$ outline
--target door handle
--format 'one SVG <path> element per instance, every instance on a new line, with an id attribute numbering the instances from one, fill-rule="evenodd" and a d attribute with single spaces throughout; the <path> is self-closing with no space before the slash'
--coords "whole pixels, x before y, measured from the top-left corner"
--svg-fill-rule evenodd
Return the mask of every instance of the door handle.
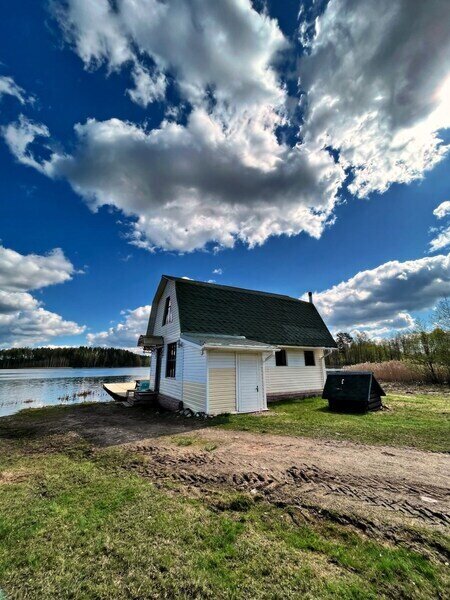
<path id="1" fill-rule="evenodd" d="M 257 384 L 256 389 L 256 391 L 259 392 L 259 387 Z"/>

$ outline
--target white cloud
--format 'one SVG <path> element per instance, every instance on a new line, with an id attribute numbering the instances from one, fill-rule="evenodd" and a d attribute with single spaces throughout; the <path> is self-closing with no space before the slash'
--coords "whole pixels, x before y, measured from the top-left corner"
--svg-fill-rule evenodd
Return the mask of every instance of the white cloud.
<path id="1" fill-rule="evenodd" d="M 252 246 L 263 243 L 271 235 L 293 235 L 304 231 L 319 238 L 333 209 L 335 196 L 344 176 L 327 153 L 305 147 L 292 149 L 278 144 L 273 131 L 259 130 L 261 122 L 253 124 L 251 118 L 235 130 L 221 126 L 203 109 L 196 109 L 191 115 L 186 127 L 164 121 L 160 128 L 147 132 L 144 128 L 115 119 L 103 122 L 92 120 L 83 125 L 77 125 L 78 147 L 73 156 L 54 154 L 44 163 L 39 163 L 39 169 L 54 177 L 65 177 L 94 210 L 103 205 L 112 205 L 134 219 L 132 237 L 133 244 L 150 249 L 156 246 L 183 251 L 195 250 L 212 241 L 224 247 L 232 247 L 238 238 Z M 25 145 L 17 156 L 26 156 L 26 165 L 37 161 L 31 157 Z M 253 125 L 257 154 L 250 153 Z M 260 144 L 257 149 L 258 133 Z"/>
<path id="2" fill-rule="evenodd" d="M 66 37 L 87 67 L 94 68 L 105 62 L 111 70 L 132 62 L 141 66 L 141 57 L 145 56 L 152 60 L 160 73 L 169 71 L 174 74 L 184 95 L 195 102 L 204 97 L 206 88 L 214 88 L 217 99 L 238 102 L 265 100 L 269 96 L 277 101 L 282 93 L 270 64 L 276 53 L 286 47 L 287 43 L 275 20 L 254 10 L 249 0 L 223 0 L 217 3 L 206 0 L 173 0 L 163 3 L 158 0 L 118 0 L 113 4 L 107 0 L 68 0 L 64 5 L 54 4 L 56 15 Z"/>
<path id="3" fill-rule="evenodd" d="M 442 249 L 450 245 L 450 225 L 442 229 L 439 234 L 432 239 L 430 243 L 430 252 L 434 252 Z"/>
<path id="4" fill-rule="evenodd" d="M 373 323 L 363 326 L 361 325 L 355 328 L 350 328 L 351 334 L 364 333 L 374 339 L 380 339 L 407 330 L 411 330 L 415 324 L 414 318 L 408 313 L 398 313 L 398 315 L 391 319 L 386 319 L 379 322 Z"/>
<path id="5" fill-rule="evenodd" d="M 65 3 L 51 1 L 51 6 L 67 38 L 74 46 L 77 53 L 88 68 L 95 68 L 105 61 L 111 69 L 115 69 L 133 58 L 133 53 L 125 33 L 121 31 L 120 23 L 108 0 L 97 0 L 93 2 L 89 0 L 69 0 Z"/>
<path id="6" fill-rule="evenodd" d="M 38 300 L 28 292 L 70 280 L 75 272 L 74 266 L 64 255 L 61 249 L 55 249 L 46 255 L 39 255 L 33 254 L 23 255 L 13 250 L 0 246 L 0 347 L 24 345 L 31 345 L 44 342 L 56 336 L 81 334 L 85 328 L 72 321 L 66 321 L 59 315 L 43 308 Z"/>
<path id="7" fill-rule="evenodd" d="M 54 249 L 46 255 L 39 255 L 33 254 L 23 255 L 11 249 L 0 246 L 0 290 L 12 292 L 33 290 L 60 283 L 70 280 L 75 272 L 74 266 L 65 256 L 62 250 L 59 247 Z"/>
<path id="8" fill-rule="evenodd" d="M 316 34 L 310 45 L 309 55 L 301 60 L 299 69 L 301 84 L 307 93 L 304 134 L 306 139 L 323 147 L 330 146 L 339 151 L 339 162 L 345 169 L 354 169 L 354 179 L 348 189 L 361 198 L 374 191 L 383 192 L 394 182 L 407 183 L 421 177 L 440 160 L 449 148 L 441 144 L 437 131 L 450 126 L 450 3 L 446 0 L 364 0 L 331 0 L 323 14 L 316 20 Z"/>
<path id="9" fill-rule="evenodd" d="M 31 294 L 23 292 L 11 291 L 7 291 L 0 289 L 0 315 L 9 315 L 17 313 L 24 310 L 29 311 L 38 307 L 39 303 Z"/>
<path id="10" fill-rule="evenodd" d="M 345 329 L 371 330 L 376 334 L 410 327 L 413 321 L 410 312 L 425 310 L 432 307 L 440 298 L 450 295 L 450 254 L 401 262 L 392 260 L 373 269 L 360 272 L 353 277 L 329 289 L 314 295 L 314 302 L 326 322 L 336 330 Z"/>
<path id="11" fill-rule="evenodd" d="M 448 224 L 442 227 L 432 230 L 434 231 L 438 231 L 437 235 L 431 240 L 430 245 L 430 252 L 435 252 L 443 249 L 450 245 L 450 221 Z M 432 213 L 439 219 L 446 217 L 450 218 L 450 201 L 445 201 L 438 205 Z"/>
<path id="12" fill-rule="evenodd" d="M 450 215 L 450 201 L 444 201 L 436 207 L 433 213 L 438 219 L 441 219 L 448 215 L 449 217 Z"/>
<path id="13" fill-rule="evenodd" d="M 28 310 L 18 311 L 9 315 L 4 315 L 0 314 L 0 347 L 31 345 L 39 344 L 55 337 L 66 335 L 69 336 L 81 334 L 86 328 L 72 321 L 65 320 L 58 314 L 48 311 L 41 307 L 37 307 L 32 310 Z"/>
<path id="14" fill-rule="evenodd" d="M 86 336 L 89 344 L 95 346 L 101 346 L 125 348 L 136 351 L 138 337 L 146 332 L 151 308 L 150 304 L 131 310 L 123 311 L 123 321 L 105 331 L 94 333 L 88 333 Z"/>
<path id="15" fill-rule="evenodd" d="M 6 143 L 11 151 L 19 162 L 32 167 L 43 173 L 47 173 L 47 165 L 46 161 L 38 161 L 28 147 L 39 137 L 48 138 L 50 135 L 48 128 L 42 124 L 33 122 L 23 115 L 20 115 L 18 121 L 9 124 L 2 128 L 2 133 Z"/>
<path id="16" fill-rule="evenodd" d="M 292 116 L 292 103 L 279 75 L 284 51 L 294 53 L 274 19 L 254 9 L 250 0 L 169 0 L 163 3 L 156 0 L 69 0 L 53 9 L 67 38 L 88 69 L 104 64 L 110 70 L 129 69 L 135 85 L 128 95 L 143 106 L 162 98 L 169 78 L 181 95 L 181 105 L 167 109 L 171 116 L 153 129 L 114 118 L 103 122 L 92 119 L 75 127 L 76 137 L 71 154 L 55 151 L 45 160 L 37 160 L 30 147 L 36 136 L 49 136 L 46 126 L 22 119 L 4 129 L 5 139 L 18 160 L 52 177 L 66 179 L 94 210 L 108 204 L 130 217 L 130 243 L 152 250 L 157 246 L 168 250 L 191 251 L 212 243 L 215 249 L 233 246 L 238 239 L 251 247 L 265 242 L 270 236 L 308 234 L 319 239 L 325 227 L 333 222 L 333 212 L 347 169 L 355 172 L 349 190 L 361 197 L 373 191 L 384 191 L 394 182 L 411 182 L 439 161 L 448 149 L 439 142 L 438 130 L 450 125 L 450 29 L 444 25 L 450 19 L 450 3 L 439 0 L 427 2 L 392 0 L 331 0 L 316 22 L 316 34 L 298 68 L 305 95 L 303 103 L 305 123 L 300 129 Z M 284 136 L 280 127 L 289 125 L 292 136 Z M 337 159 L 330 154 L 329 146 L 339 151 Z"/>
<path id="17" fill-rule="evenodd" d="M 164 99 L 167 83 L 166 77 L 161 73 L 151 73 L 146 69 L 139 65 L 136 65 L 133 71 L 132 76 L 135 84 L 135 88 L 131 90 L 128 90 L 129 95 L 133 101 L 145 108 L 149 104 L 156 100 L 160 100 Z"/>
<path id="18" fill-rule="evenodd" d="M 262 243 L 271 235 L 293 235 L 303 231 L 319 238 L 333 208 L 337 191 L 345 175 L 326 152 L 314 150 L 307 145 L 291 147 L 278 139 L 276 128 L 287 121 L 286 92 L 275 69 L 280 53 L 289 47 L 276 21 L 254 9 L 250 0 L 225 0 L 219 3 L 202 0 L 175 0 L 165 3 L 154 0 L 120 0 L 112 7 L 108 1 L 69 0 L 56 14 L 67 38 L 89 69 L 105 63 L 111 70 L 131 65 L 136 88 L 128 94 L 144 106 L 153 99 L 162 99 L 168 73 L 172 76 L 183 98 L 191 104 L 192 110 L 185 125 L 164 121 L 152 131 L 117 119 L 101 122 L 92 119 L 76 127 L 78 145 L 72 157 L 53 156 L 50 164 L 40 165 L 49 175 L 65 177 L 94 209 L 106 204 L 116 207 L 134 220 L 131 242 L 149 249 L 156 247 L 185 251 L 202 248 L 210 241 L 221 247 L 232 247 L 238 238 L 252 246 Z M 151 74 L 143 63 L 143 56 L 153 64 Z"/>
<path id="19" fill-rule="evenodd" d="M 0 76 L 0 100 L 3 95 L 9 95 L 15 97 L 21 104 L 25 104 L 26 100 L 25 91 L 21 87 L 17 85 L 12 77 L 4 76 Z"/>
<path id="20" fill-rule="evenodd" d="M 221 268 L 215 268 L 212 272 L 213 274 L 222 275 L 223 273 L 223 269 Z"/>

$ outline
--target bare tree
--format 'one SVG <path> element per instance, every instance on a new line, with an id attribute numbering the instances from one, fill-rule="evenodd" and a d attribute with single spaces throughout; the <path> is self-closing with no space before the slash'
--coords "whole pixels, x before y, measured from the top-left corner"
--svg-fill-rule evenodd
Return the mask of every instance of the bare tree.
<path id="1" fill-rule="evenodd" d="M 450 331 L 450 302 L 449 298 L 445 297 L 440 300 L 437 305 L 435 311 L 435 320 L 437 325 L 446 331 Z"/>

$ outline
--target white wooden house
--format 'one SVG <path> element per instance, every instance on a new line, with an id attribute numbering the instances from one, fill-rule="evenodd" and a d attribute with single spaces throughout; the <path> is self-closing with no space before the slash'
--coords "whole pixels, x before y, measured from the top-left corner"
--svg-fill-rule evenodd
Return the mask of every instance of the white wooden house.
<path id="1" fill-rule="evenodd" d="M 146 334 L 139 337 L 139 345 L 152 353 L 150 372 L 150 387 L 157 392 L 160 403 L 169 409 L 188 408 L 195 412 L 212 414 L 261 411 L 267 409 L 267 402 L 278 398 L 316 395 L 322 392 L 326 377 L 323 357 L 326 350 L 337 346 L 313 303 L 281 295 L 195 281 L 163 275 L 154 298 Z"/>

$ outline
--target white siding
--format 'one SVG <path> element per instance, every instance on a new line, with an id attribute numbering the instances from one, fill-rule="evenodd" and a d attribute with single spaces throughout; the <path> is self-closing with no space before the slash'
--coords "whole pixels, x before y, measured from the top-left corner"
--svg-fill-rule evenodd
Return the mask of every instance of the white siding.
<path id="1" fill-rule="evenodd" d="M 179 313 L 178 308 L 174 281 L 169 280 L 158 304 L 154 328 L 153 335 L 158 336 L 163 336 L 165 341 L 173 341 L 178 340 L 180 333 Z M 162 324 L 164 313 L 165 304 L 167 296 L 171 297 L 173 319 L 172 323 L 165 325 Z"/>
<path id="2" fill-rule="evenodd" d="M 275 367 L 275 359 L 274 354 L 271 354 L 267 360 L 265 362 L 265 366 L 268 367 Z"/>
<path id="3" fill-rule="evenodd" d="M 184 353 L 183 383 L 182 385 L 184 406 L 196 412 L 206 412 L 206 391 L 207 367 L 206 354 L 202 354 L 200 346 L 183 341 Z"/>
<path id="4" fill-rule="evenodd" d="M 305 365 L 304 351 L 302 350 L 291 349 L 287 349 L 287 363 L 288 367 L 304 367 Z"/>
<path id="5" fill-rule="evenodd" d="M 208 364 L 210 368 L 235 368 L 236 363 L 235 352 L 225 352 L 221 351 L 209 350 L 208 353 Z"/>
<path id="6" fill-rule="evenodd" d="M 316 366 L 304 366 L 304 351 L 295 349 L 287 349 L 287 358 L 288 366 L 282 367 L 276 367 L 274 358 L 272 356 L 266 363 L 265 377 L 266 383 L 266 390 L 268 394 L 285 393 L 319 390 L 323 388 L 325 380 L 325 374 L 324 361 L 322 360 L 323 350 L 314 350 Z"/>
<path id="7" fill-rule="evenodd" d="M 236 356 L 234 352 L 208 351 L 208 412 L 211 414 L 218 414 L 232 412 L 236 412 Z"/>
<path id="8" fill-rule="evenodd" d="M 290 348 L 286 348 L 287 366 L 291 367 L 298 366 L 305 366 L 304 353 L 303 349 Z M 275 358 L 274 353 L 266 362 L 266 367 L 275 367 Z"/>
<path id="9" fill-rule="evenodd" d="M 149 380 L 150 378 L 150 389 L 154 389 L 155 380 L 156 362 L 156 351 L 152 351 L 151 356 Z"/>
<path id="10" fill-rule="evenodd" d="M 158 304 L 153 334 L 157 336 L 163 336 L 164 340 L 164 346 L 162 356 L 160 386 L 160 393 L 180 400 L 182 399 L 183 361 L 183 347 L 177 348 L 176 367 L 176 374 L 175 378 L 165 378 L 166 368 L 167 344 L 178 341 L 180 336 L 179 314 L 175 289 L 175 283 L 169 280 Z M 162 324 L 164 313 L 165 304 L 167 296 L 170 296 L 171 300 L 173 319 L 172 323 L 165 325 Z M 153 373 L 156 368 L 156 353 L 154 356 L 154 364 L 152 367 Z"/>

